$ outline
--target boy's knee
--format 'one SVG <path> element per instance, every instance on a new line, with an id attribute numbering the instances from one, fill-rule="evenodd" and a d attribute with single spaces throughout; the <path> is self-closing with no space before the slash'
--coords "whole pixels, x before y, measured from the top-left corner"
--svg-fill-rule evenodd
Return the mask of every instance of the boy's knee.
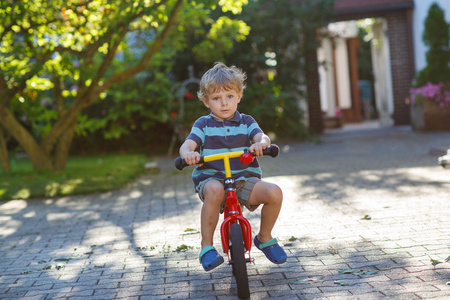
<path id="1" fill-rule="evenodd" d="M 277 185 L 273 184 L 270 189 L 269 192 L 269 196 L 272 202 L 274 202 L 281 203 L 283 199 L 283 194 L 281 188 Z"/>
<path id="2" fill-rule="evenodd" d="M 263 203 L 267 204 L 271 203 L 276 204 L 281 204 L 283 199 L 283 194 L 281 189 L 278 185 L 270 183 L 264 183 L 266 184 L 265 188 L 260 190 L 260 193 L 257 194 L 260 195 L 262 201 L 259 203 Z"/>
<path id="3" fill-rule="evenodd" d="M 206 183 L 206 184 L 203 191 L 205 198 L 204 200 L 210 202 L 215 202 L 221 204 L 223 200 L 224 196 L 224 188 L 221 182 L 216 180 L 211 180 Z"/>

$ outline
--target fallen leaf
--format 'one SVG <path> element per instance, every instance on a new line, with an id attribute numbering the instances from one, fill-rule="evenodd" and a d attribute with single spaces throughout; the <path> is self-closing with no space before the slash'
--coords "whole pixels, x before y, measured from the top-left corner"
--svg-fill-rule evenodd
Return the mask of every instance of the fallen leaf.
<path id="1" fill-rule="evenodd" d="M 325 277 L 323 276 L 321 277 L 316 277 L 312 278 L 300 279 L 293 280 L 288 282 L 290 284 L 309 284 L 318 282 L 322 281 Z"/>
<path id="2" fill-rule="evenodd" d="M 70 260 L 71 260 L 71 258 L 60 258 L 53 260 L 56 262 L 64 262 L 62 261 L 67 262 Z"/>
<path id="3" fill-rule="evenodd" d="M 141 247 L 137 247 L 138 250 L 154 250 L 155 248 L 155 246 L 145 246 Z"/>
<path id="4" fill-rule="evenodd" d="M 361 275 L 373 275 L 378 273 L 380 271 L 376 270 L 365 270 L 355 269 L 351 269 L 349 270 L 338 270 L 339 273 L 344 274 Z"/>
<path id="5" fill-rule="evenodd" d="M 290 236 L 292 237 L 288 240 L 292 242 L 293 241 L 295 241 L 299 239 L 293 236 Z"/>
<path id="6" fill-rule="evenodd" d="M 366 215 L 362 218 L 360 219 L 362 220 L 371 220 L 371 216 L 370 215 Z"/>
<path id="7" fill-rule="evenodd" d="M 37 262 L 40 264 L 46 263 L 46 261 L 45 260 L 41 260 Z"/>
<path id="8" fill-rule="evenodd" d="M 349 286 L 349 283 L 344 280 L 338 280 L 334 281 L 334 284 L 337 284 L 343 286 Z"/>
<path id="9" fill-rule="evenodd" d="M 445 260 L 446 262 L 450 262 L 450 256 L 448 256 Z"/>
<path id="10" fill-rule="evenodd" d="M 376 270 L 370 270 L 368 271 L 364 271 L 363 275 L 373 275 L 378 273 L 380 271 Z"/>
<path id="11" fill-rule="evenodd" d="M 334 254 L 332 255 L 338 254 L 338 250 L 333 248 L 333 247 L 330 246 L 328 249 L 329 253 Z"/>
<path id="12" fill-rule="evenodd" d="M 188 235 L 195 234 L 199 234 L 200 232 L 199 230 L 190 228 L 187 228 L 182 235 Z"/>
<path id="13" fill-rule="evenodd" d="M 430 263 L 431 261 L 432 265 L 436 266 L 435 265 L 442 263 L 441 261 L 430 258 Z"/>
<path id="14" fill-rule="evenodd" d="M 188 246 L 184 244 L 181 244 L 183 245 L 178 246 L 175 251 L 178 252 L 185 251 L 190 249 L 194 249 L 193 248 L 192 246 Z"/>
<path id="15" fill-rule="evenodd" d="M 315 282 L 314 280 L 308 279 L 299 279 L 291 281 L 287 282 L 290 284 L 309 284 Z"/>

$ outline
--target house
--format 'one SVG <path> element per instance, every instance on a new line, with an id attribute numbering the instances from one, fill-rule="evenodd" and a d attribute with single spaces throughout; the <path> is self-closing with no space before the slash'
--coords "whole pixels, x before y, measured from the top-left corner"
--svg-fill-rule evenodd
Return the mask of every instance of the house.
<path id="1" fill-rule="evenodd" d="M 422 41 L 423 25 L 430 5 L 435 2 L 446 12 L 446 20 L 450 22 L 450 1 L 446 0 L 369 0 L 365 1 L 343 0 L 335 0 L 333 18 L 327 29 L 333 39 L 323 39 L 317 53 L 318 69 L 317 82 L 311 84 L 310 88 L 318 90 L 317 96 L 310 99 L 309 116 L 310 126 L 317 132 L 322 132 L 324 128 L 337 127 L 351 123 L 359 123 L 369 119 L 377 119 L 381 126 L 410 125 L 410 117 L 408 101 L 410 87 L 414 79 L 416 72 L 426 66 L 425 55 L 427 50 Z M 361 45 L 358 37 L 359 29 L 355 20 L 365 20 L 372 23 L 372 39 L 369 52 L 364 55 L 371 55 L 372 73 L 371 80 L 360 80 L 357 55 Z"/>

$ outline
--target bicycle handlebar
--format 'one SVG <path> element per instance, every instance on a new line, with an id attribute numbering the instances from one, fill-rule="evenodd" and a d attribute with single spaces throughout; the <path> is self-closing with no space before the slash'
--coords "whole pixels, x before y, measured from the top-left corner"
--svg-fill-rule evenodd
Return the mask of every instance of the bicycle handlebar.
<path id="1" fill-rule="evenodd" d="M 263 150 L 263 155 L 266 156 L 270 156 L 274 158 L 278 156 L 280 152 L 280 149 L 278 145 L 274 144 L 272 144 L 272 145 Z M 174 163 L 176 168 L 179 170 L 183 170 L 185 167 L 189 166 L 185 161 L 185 160 L 180 157 L 179 157 L 177 158 L 176 158 Z M 204 163 L 204 156 L 201 156 L 200 160 L 198 164 Z M 246 152 L 242 151 L 242 155 Z M 254 155 L 253 152 L 252 155 Z"/>

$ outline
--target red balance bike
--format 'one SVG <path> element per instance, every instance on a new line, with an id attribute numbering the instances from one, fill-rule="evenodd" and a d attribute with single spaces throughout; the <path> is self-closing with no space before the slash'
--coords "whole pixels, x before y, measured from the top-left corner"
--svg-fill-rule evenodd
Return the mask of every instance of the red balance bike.
<path id="1" fill-rule="evenodd" d="M 248 299 L 250 295 L 249 286 L 246 263 L 254 261 L 250 256 L 250 252 L 252 244 L 252 236 L 251 227 L 249 221 L 243 216 L 240 204 L 235 194 L 236 188 L 235 180 L 232 178 L 229 159 L 239 157 L 242 164 L 250 164 L 254 159 L 255 155 L 246 150 L 242 151 L 229 152 L 207 156 L 201 156 L 199 164 L 206 162 L 217 160 L 223 160 L 225 173 L 226 178 L 224 182 L 224 188 L 226 192 L 226 199 L 224 207 L 224 219 L 221 225 L 220 230 L 223 251 L 228 255 L 228 264 L 232 266 L 232 271 L 236 281 L 238 297 L 242 299 Z M 274 157 L 278 156 L 280 150 L 277 145 L 273 144 L 264 150 L 262 154 Z M 184 160 L 179 157 L 175 161 L 175 167 L 181 171 L 184 167 L 188 166 Z"/>

